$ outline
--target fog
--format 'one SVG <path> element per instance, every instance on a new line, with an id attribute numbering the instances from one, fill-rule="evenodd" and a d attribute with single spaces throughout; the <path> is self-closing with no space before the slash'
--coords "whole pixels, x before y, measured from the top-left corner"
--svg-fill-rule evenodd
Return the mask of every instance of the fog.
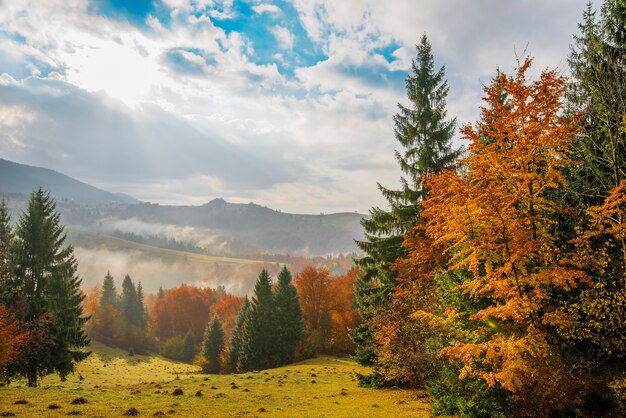
<path id="1" fill-rule="evenodd" d="M 120 286 L 125 275 L 129 274 L 135 283 L 141 282 L 145 292 L 156 293 L 161 286 L 165 289 L 179 286 L 183 283 L 192 284 L 202 287 L 209 287 L 214 288 L 220 285 L 224 286 L 227 292 L 238 295 L 250 294 L 261 268 L 266 267 L 272 275 L 277 273 L 279 267 L 276 263 L 241 265 L 220 262 L 214 263 L 176 257 L 170 257 L 162 258 L 137 251 L 117 250 L 111 250 L 103 247 L 97 248 L 87 248 L 78 246 L 73 250 L 78 261 L 78 272 L 83 280 L 82 285 L 84 289 L 100 285 L 108 270 L 116 280 L 116 284 Z"/>
<path id="2" fill-rule="evenodd" d="M 119 219 L 115 218 L 100 220 L 99 225 L 103 232 L 112 233 L 130 233 L 146 237 L 153 237 L 164 238 L 170 240 L 174 240 L 184 244 L 192 245 L 206 250 L 211 254 L 220 255 L 233 254 L 233 250 L 227 238 L 217 235 L 208 229 L 189 226 L 182 226 L 170 224 L 149 223 L 133 217 L 128 219 Z"/>

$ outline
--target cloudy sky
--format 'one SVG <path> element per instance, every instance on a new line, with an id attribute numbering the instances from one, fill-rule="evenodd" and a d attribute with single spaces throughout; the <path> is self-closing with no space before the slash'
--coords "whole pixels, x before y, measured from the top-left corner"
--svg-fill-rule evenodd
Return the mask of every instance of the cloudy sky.
<path id="1" fill-rule="evenodd" d="M 516 56 L 526 52 L 535 57 L 534 75 L 551 66 L 567 74 L 567 54 L 586 0 L 291 0 L 30 0 L 0 0 L 0 158 L 51 168 L 110 191 L 125 192 L 143 200 L 173 204 L 202 204 L 218 196 L 234 202 L 254 202 L 290 212 L 310 213 L 365 210 L 374 205 L 385 205 L 376 188 L 377 180 L 387 186 L 397 185 L 400 174 L 392 155 L 395 145 L 391 121 L 398 102 L 406 103 L 404 81 L 420 37 L 425 32 L 432 42 L 437 65 L 445 64 L 451 90 L 448 100 L 449 113 L 461 124 L 476 121 L 483 87 L 498 68 L 508 71 L 514 67 Z"/>

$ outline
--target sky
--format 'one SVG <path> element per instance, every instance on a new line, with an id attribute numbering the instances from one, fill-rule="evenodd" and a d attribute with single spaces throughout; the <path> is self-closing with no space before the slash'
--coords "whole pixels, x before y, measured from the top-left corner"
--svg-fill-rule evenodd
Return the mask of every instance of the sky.
<path id="1" fill-rule="evenodd" d="M 21 163 L 50 168 L 109 191 L 127 193 L 141 200 L 166 204 L 202 204 L 220 196 L 230 202 L 253 202 L 287 212 L 310 213 L 353 211 L 364 213 L 372 206 L 386 207 L 376 183 L 396 188 L 401 174 L 394 158 L 395 141 L 392 121 L 398 102 L 408 106 L 404 82 L 415 54 L 415 46 L 424 32 L 432 44 L 437 66 L 445 65 L 449 85 L 448 114 L 460 126 L 477 120 L 483 89 L 498 69 L 513 71 L 518 56 L 534 56 L 533 76 L 538 76 L 543 68 L 555 68 L 566 76 L 568 54 L 587 0 L 290 0 L 0 0 L 0 157 Z M 457 135 L 454 143 L 462 146 L 463 140 Z"/>

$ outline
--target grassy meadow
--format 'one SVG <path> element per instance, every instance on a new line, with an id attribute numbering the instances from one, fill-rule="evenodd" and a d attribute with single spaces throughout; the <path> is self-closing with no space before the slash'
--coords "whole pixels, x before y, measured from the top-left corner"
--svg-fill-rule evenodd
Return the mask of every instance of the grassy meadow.
<path id="1" fill-rule="evenodd" d="M 266 416 L 270 417 L 422 417 L 429 416 L 429 400 L 424 392 L 411 390 L 357 388 L 355 373 L 368 373 L 367 369 L 348 359 L 328 357 L 322 357 L 271 370 L 239 374 L 217 375 L 203 375 L 196 366 L 175 362 L 156 356 L 128 356 L 126 352 L 93 342 L 90 348 L 93 352 L 88 359 L 78 364 L 77 371 L 64 382 L 55 376 L 44 377 L 39 388 L 28 388 L 23 381 L 16 381 L 0 389 L 0 416 L 35 417 L 77 416 L 100 417 L 133 416 L 228 417 Z"/>

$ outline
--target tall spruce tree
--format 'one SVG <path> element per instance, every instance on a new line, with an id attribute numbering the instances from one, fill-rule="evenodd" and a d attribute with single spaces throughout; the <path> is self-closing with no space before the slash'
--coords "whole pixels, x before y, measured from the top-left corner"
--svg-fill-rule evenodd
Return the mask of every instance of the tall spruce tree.
<path id="1" fill-rule="evenodd" d="M 120 299 L 118 295 L 113 276 L 108 271 L 103 280 L 101 288 L 101 293 L 99 306 L 97 310 L 94 314 L 94 320 L 100 324 L 96 329 L 92 328 L 91 332 L 93 338 L 111 344 L 114 339 L 116 331 L 116 315 L 119 314 L 119 305 Z"/>
<path id="2" fill-rule="evenodd" d="M 277 352 L 279 365 L 288 364 L 294 362 L 295 349 L 302 336 L 303 319 L 297 291 L 295 287 L 292 283 L 292 276 L 289 270 L 285 267 L 279 272 L 278 279 L 278 283 L 274 297 L 275 310 L 276 314 L 277 337 Z"/>
<path id="3" fill-rule="evenodd" d="M 578 332 L 576 339 L 569 342 L 569 349 L 582 356 L 588 364 L 601 364 L 603 370 L 609 370 L 613 367 L 621 368 L 626 354 L 623 331 L 626 327 L 626 318 L 623 313 L 626 302 L 626 241 L 617 238 L 596 225 L 589 225 L 589 206 L 606 206 L 608 196 L 626 181 L 626 0 L 604 0 L 598 17 L 589 3 L 583 14 L 583 20 L 579 25 L 580 35 L 575 38 L 569 61 L 572 76 L 567 98 L 569 114 L 582 116 L 580 123 L 581 129 L 572 144 L 573 157 L 578 163 L 565 172 L 569 186 L 560 197 L 576 216 L 569 217 L 561 216 L 559 226 L 567 231 L 567 239 L 589 229 L 601 232 L 591 239 L 590 245 L 599 264 L 585 263 L 585 271 L 593 280 L 593 286 L 581 292 L 573 292 L 569 305 L 578 317 L 584 320 L 577 326 Z M 614 231 L 623 228 L 626 221 L 622 211 L 611 217 Z"/>
<path id="4" fill-rule="evenodd" d="M 376 317 L 388 306 L 391 290 L 395 284 L 396 275 L 390 268 L 390 263 L 406 255 L 402 243 L 406 232 L 417 223 L 421 201 L 427 192 L 422 184 L 422 176 L 438 172 L 453 165 L 462 152 L 452 148 L 451 141 L 455 131 L 456 119 L 447 120 L 446 99 L 449 89 L 445 76 L 445 67 L 436 70 L 431 46 L 425 34 L 417 47 L 417 55 L 412 64 L 411 72 L 406 79 L 406 88 L 410 107 L 398 103 L 399 111 L 394 117 L 394 131 L 396 139 L 402 147 L 401 151 L 396 150 L 395 155 L 401 170 L 407 177 L 401 177 L 401 188 L 397 191 L 378 184 L 379 189 L 388 202 L 390 209 L 372 208 L 368 219 L 363 219 L 361 223 L 365 231 L 366 241 L 356 241 L 366 256 L 355 261 L 361 270 L 355 288 L 355 298 L 358 309 L 364 321 L 362 325 L 352 331 L 352 337 L 357 347 L 355 357 L 361 364 L 376 364 L 375 345 L 373 337 L 373 324 Z"/>
<path id="5" fill-rule="evenodd" d="M 239 358 L 245 332 L 245 320 L 248 314 L 250 304 L 247 296 L 244 301 L 237 317 L 235 326 L 232 332 L 228 360 L 228 366 L 230 371 L 238 371 L 239 367 Z"/>
<path id="6" fill-rule="evenodd" d="M 147 318 L 148 320 L 147 311 L 144 302 L 143 289 L 140 281 L 136 289 L 136 299 L 135 310 L 136 310 L 135 314 L 137 321 L 137 326 L 143 330 L 145 330 L 147 325 Z"/>
<path id="7" fill-rule="evenodd" d="M 263 269 L 258 278 L 254 288 L 254 295 L 250 304 L 247 316 L 245 320 L 245 332 L 239 358 L 239 368 L 243 371 L 258 370 L 274 367 L 277 363 L 277 349 L 276 351 L 277 331 L 274 304 L 272 290 L 272 282 L 267 270 Z"/>
<path id="8" fill-rule="evenodd" d="M 48 193 L 40 188 L 31 194 L 26 211 L 21 216 L 16 227 L 16 237 L 13 255 L 13 277 L 17 284 L 15 293 L 12 301 L 14 306 L 19 305 L 25 322 L 35 321 L 44 316 L 48 319 L 48 339 L 44 347 L 33 347 L 27 358 L 21 359 L 19 365 L 11 372 L 27 377 L 29 386 L 36 386 L 38 377 L 50 373 L 57 372 L 63 380 L 74 368 L 75 362 L 83 360 L 90 353 L 80 350 L 89 343 L 84 331 L 84 325 L 88 318 L 82 315 L 82 302 L 84 298 L 79 289 L 81 280 L 76 273 L 77 266 L 72 247 L 65 244 L 66 235 L 54 202 Z"/>
<path id="9" fill-rule="evenodd" d="M 138 326 L 140 320 L 138 316 L 137 301 L 137 291 L 131 278 L 127 273 L 122 283 L 122 291 L 120 303 L 121 312 L 128 323 L 132 325 Z"/>
<path id="10" fill-rule="evenodd" d="M 573 144 L 574 153 L 581 164 L 570 175 L 574 184 L 572 191 L 582 199 L 582 203 L 596 205 L 601 203 L 611 190 L 626 178 L 626 130 L 621 128 L 626 114 L 626 2 L 622 0 L 606 0 L 602 6 L 599 21 L 589 2 L 583 16 L 583 22 L 579 24 L 581 34 L 575 38 L 569 60 L 572 77 L 568 99 L 569 111 L 574 114 L 584 114 L 581 123 L 582 130 Z"/>
<path id="11" fill-rule="evenodd" d="M 214 315 L 206 327 L 202 347 L 202 354 L 206 360 L 205 372 L 213 374 L 218 374 L 220 371 L 220 358 L 225 346 L 225 337 L 221 322 L 218 316 Z"/>
<path id="12" fill-rule="evenodd" d="M 102 306 L 106 304 L 109 304 L 116 307 L 118 297 L 113 276 L 108 271 L 103 281 L 102 286 L 102 292 L 100 298 L 100 305 Z"/>
<path id="13" fill-rule="evenodd" d="M 0 203 L 0 303 L 7 303 L 10 299 L 10 285 L 9 281 L 10 265 L 10 260 L 14 237 L 14 235 L 7 206 L 4 199 Z"/>

